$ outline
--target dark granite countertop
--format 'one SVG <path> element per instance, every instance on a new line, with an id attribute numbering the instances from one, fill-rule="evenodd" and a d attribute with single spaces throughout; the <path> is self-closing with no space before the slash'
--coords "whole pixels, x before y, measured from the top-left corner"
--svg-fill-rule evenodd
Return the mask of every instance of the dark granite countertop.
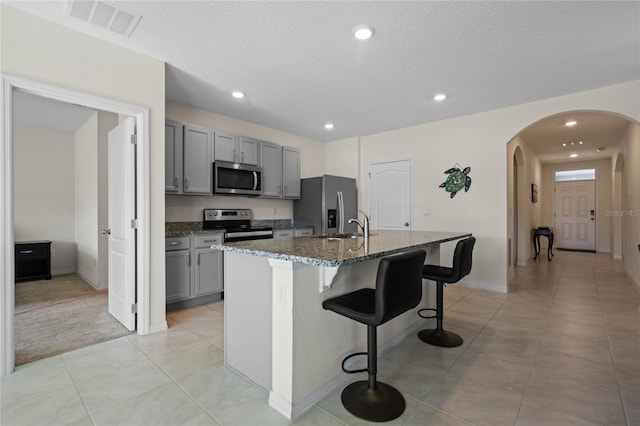
<path id="1" fill-rule="evenodd" d="M 202 227 L 202 222 L 165 222 L 165 237 L 176 237 L 180 236 L 201 235 L 221 233 L 224 231 L 218 230 L 204 230 Z"/>
<path id="2" fill-rule="evenodd" d="M 220 250 L 322 266 L 338 266 L 361 262 L 413 249 L 424 248 L 430 244 L 451 241 L 470 236 L 469 232 L 408 231 L 373 230 L 371 236 L 367 241 L 362 237 L 355 238 L 333 239 L 314 237 L 303 237 L 279 239 L 259 240 L 217 244 L 211 246 Z"/>

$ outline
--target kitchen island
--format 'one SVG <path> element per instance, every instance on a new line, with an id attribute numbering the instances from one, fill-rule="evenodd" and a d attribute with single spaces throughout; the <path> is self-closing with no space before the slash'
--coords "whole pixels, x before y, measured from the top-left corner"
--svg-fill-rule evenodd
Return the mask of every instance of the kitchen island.
<path id="1" fill-rule="evenodd" d="M 472 235 L 464 232 L 401 231 L 375 230 L 369 239 L 353 238 L 301 237 L 216 244 L 211 247 L 225 251 L 224 279 L 225 285 L 225 364 L 269 392 L 269 404 L 290 419 L 297 417 L 351 378 L 340 370 L 341 359 L 352 352 L 366 351 L 366 327 L 322 308 L 323 300 L 364 287 L 374 287 L 380 257 L 420 248 L 428 252 L 425 263 L 440 264 L 440 244 Z M 425 326 L 425 321 L 417 316 L 417 309 L 435 306 L 435 288 L 424 283 L 421 305 L 378 328 L 379 355 L 391 349 L 405 338 Z"/>

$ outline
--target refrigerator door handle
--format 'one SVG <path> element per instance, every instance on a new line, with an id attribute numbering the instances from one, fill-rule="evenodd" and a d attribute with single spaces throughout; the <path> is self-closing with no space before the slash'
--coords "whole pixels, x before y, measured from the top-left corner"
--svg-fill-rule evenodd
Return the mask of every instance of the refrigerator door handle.
<path id="1" fill-rule="evenodd" d="M 344 233 L 344 204 L 343 195 L 342 191 L 338 191 L 338 198 L 339 220 L 339 225 L 338 232 L 340 233 Z"/>

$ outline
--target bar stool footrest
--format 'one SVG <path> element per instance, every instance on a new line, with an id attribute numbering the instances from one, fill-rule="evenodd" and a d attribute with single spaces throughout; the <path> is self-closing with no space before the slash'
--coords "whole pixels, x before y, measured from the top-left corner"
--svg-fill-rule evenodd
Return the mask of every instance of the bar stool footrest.
<path id="1" fill-rule="evenodd" d="M 381 382 L 376 382 L 376 388 L 370 388 L 368 381 L 360 381 L 349 384 L 343 391 L 341 395 L 342 404 L 350 413 L 357 417 L 368 421 L 377 422 L 384 422 L 393 420 L 401 416 L 407 406 L 405 400 L 399 391 L 391 386 Z"/>
<path id="2" fill-rule="evenodd" d="M 358 353 L 353 353 L 345 357 L 342 362 L 341 367 L 343 371 L 344 372 L 348 374 L 354 374 L 368 371 L 368 368 L 359 369 L 355 370 L 350 370 L 345 367 L 345 363 L 351 358 L 357 356 L 368 355 L 368 352 L 356 352 Z"/>

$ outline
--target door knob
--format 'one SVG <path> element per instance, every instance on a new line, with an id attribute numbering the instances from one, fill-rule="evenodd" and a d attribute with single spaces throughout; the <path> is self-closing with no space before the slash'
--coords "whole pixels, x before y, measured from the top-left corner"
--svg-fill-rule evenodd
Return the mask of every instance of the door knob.
<path id="1" fill-rule="evenodd" d="M 104 235 L 109 235 L 111 234 L 111 230 L 109 229 L 105 229 L 100 232 Z"/>
<path id="2" fill-rule="evenodd" d="M 404 226 L 407 227 L 409 226 L 409 222 L 405 222 Z"/>

